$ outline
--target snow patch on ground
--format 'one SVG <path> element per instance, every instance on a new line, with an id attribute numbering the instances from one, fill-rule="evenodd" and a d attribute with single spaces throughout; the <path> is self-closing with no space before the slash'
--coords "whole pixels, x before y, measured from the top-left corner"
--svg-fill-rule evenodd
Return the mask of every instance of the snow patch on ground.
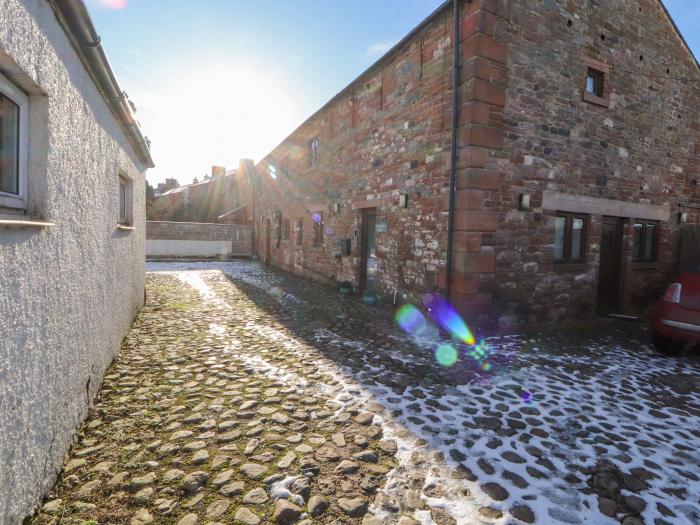
<path id="1" fill-rule="evenodd" d="M 582 493 L 589 480 L 579 472 L 579 482 L 563 479 L 574 470 L 594 467 L 599 460 L 606 460 L 625 473 L 640 467 L 651 473 L 647 488 L 636 494 L 647 503 L 642 517 L 649 524 L 662 517 L 656 504 L 661 502 L 678 514 L 673 523 L 700 523 L 700 504 L 668 492 L 684 489 L 689 496 L 700 493 L 700 456 L 697 451 L 700 395 L 694 391 L 685 395 L 691 411 L 681 405 L 671 409 L 662 398 L 679 396 L 671 387 L 659 387 L 653 378 L 680 373 L 676 360 L 656 358 L 647 351 L 635 354 L 614 346 L 591 346 L 585 354 L 561 354 L 530 346 L 534 342 L 515 337 L 487 340 L 492 349 L 513 359 L 513 371 L 482 377 L 458 386 L 444 388 L 440 395 L 417 384 L 400 397 L 390 389 L 374 383 L 363 384 L 361 378 L 393 373 L 375 359 L 375 350 L 360 342 L 349 340 L 327 330 L 316 330 L 316 340 L 365 355 L 363 370 L 342 370 L 310 345 L 275 327 L 250 322 L 245 327 L 296 355 L 318 357 L 317 368 L 333 378 L 333 407 L 361 407 L 376 400 L 393 412 L 374 418 L 384 428 L 384 438 L 397 440 L 399 467 L 390 473 L 384 492 L 401 501 L 407 473 L 421 470 L 425 475 L 424 490 L 440 486 L 444 492 L 438 497 L 422 496 L 431 507 L 447 509 L 460 524 L 483 522 L 477 510 L 483 505 L 504 511 L 499 524 L 513 519 L 508 510 L 521 503 L 533 509 L 538 523 L 611 524 L 618 522 L 599 513 L 597 496 Z M 242 351 L 240 344 L 235 347 L 241 360 L 276 379 L 298 385 L 304 379 L 291 371 L 274 365 L 260 356 Z M 213 274 L 182 276 L 176 276 L 199 291 L 203 299 L 218 307 L 231 309 L 203 281 Z M 481 488 L 491 481 L 508 491 L 505 501 L 492 501 Z M 478 483 L 454 478 L 455 469 L 460 463 L 478 476 Z M 391 351 L 392 358 L 411 364 L 429 362 L 420 356 Z M 433 524 L 429 511 L 417 511 L 413 516 L 423 524 Z M 220 324 L 210 330 L 223 336 Z M 384 516 L 382 509 L 372 508 L 377 516 Z M 525 345 L 530 345 L 529 352 L 518 352 Z M 511 434 L 498 430 L 519 429 Z"/>
<path id="2" fill-rule="evenodd" d="M 226 275 L 235 281 L 240 281 L 260 289 L 277 299 L 280 303 L 293 305 L 303 303 L 303 301 L 291 293 L 284 290 L 281 285 L 281 280 L 258 264 L 240 261 L 226 262 L 203 262 L 194 261 L 190 262 L 146 262 L 146 271 L 158 273 L 204 271 L 218 271 Z"/>

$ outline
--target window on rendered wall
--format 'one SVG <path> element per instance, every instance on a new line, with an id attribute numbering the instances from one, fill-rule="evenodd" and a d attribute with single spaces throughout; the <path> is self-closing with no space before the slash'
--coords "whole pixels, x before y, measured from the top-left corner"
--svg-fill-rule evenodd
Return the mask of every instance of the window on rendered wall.
<path id="1" fill-rule="evenodd" d="M 26 193 L 28 130 L 28 97 L 16 86 L 0 73 L 0 208 L 26 209 Z"/>

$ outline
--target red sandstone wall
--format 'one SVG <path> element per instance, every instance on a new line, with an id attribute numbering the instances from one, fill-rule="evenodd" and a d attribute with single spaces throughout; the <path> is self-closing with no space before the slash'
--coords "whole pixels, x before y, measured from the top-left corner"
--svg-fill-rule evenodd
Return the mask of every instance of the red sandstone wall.
<path id="1" fill-rule="evenodd" d="M 631 221 L 626 228 L 624 262 L 624 308 L 633 313 L 654 299 L 675 270 L 679 227 L 675 222 L 679 199 L 699 206 L 700 101 L 696 84 L 677 79 L 699 79 L 698 71 L 656 0 L 618 0 L 614 2 L 559 0 L 474 0 L 462 3 L 460 114 L 452 300 L 469 319 L 492 318 L 507 326 L 514 319 L 553 320 L 592 315 L 595 310 L 602 215 L 590 215 L 585 265 L 567 268 L 553 265 L 553 217 L 557 211 L 542 208 L 543 191 L 547 190 L 646 205 L 670 205 L 670 220 L 662 225 L 658 264 L 631 263 Z M 377 234 L 381 290 L 389 295 L 396 289 L 415 301 L 422 291 L 446 288 L 445 276 L 452 84 L 451 9 L 445 10 L 384 62 L 366 74 L 305 123 L 258 165 L 253 187 L 256 249 L 266 260 L 266 223 L 270 221 L 270 262 L 285 269 L 326 281 L 358 281 L 361 208 L 376 205 L 379 218 L 387 221 L 387 233 Z M 586 70 L 584 56 L 609 65 L 609 107 L 595 106 L 581 100 Z M 323 212 L 328 233 L 323 247 L 313 247 L 311 213 Z M 290 221 L 290 239 L 277 242 L 276 211 Z M 340 238 L 352 238 L 353 250 L 351 257 L 335 257 Z M 308 141 L 315 136 L 319 139 L 318 164 L 309 166 Z M 515 207 L 520 192 L 531 194 L 533 209 L 520 212 Z M 303 241 L 298 245 L 294 223 L 303 219 Z M 408 209 L 397 207 L 401 193 L 408 193 Z M 267 174 L 267 161 L 275 163 L 277 179 Z M 687 207 L 690 222 L 698 222 L 698 212 Z"/>
<path id="2" fill-rule="evenodd" d="M 271 259 L 274 264 L 290 271 L 330 281 L 348 280 L 358 285 L 359 266 L 360 215 L 362 207 L 376 204 L 378 217 L 387 222 L 387 233 L 377 234 L 381 291 L 389 296 L 396 290 L 414 297 L 423 291 L 438 287 L 438 275 L 445 262 L 447 211 L 447 191 L 449 176 L 451 81 L 451 24 L 448 10 L 421 31 L 383 65 L 364 77 L 339 98 L 303 125 L 269 155 L 277 170 L 277 180 L 269 176 L 265 160 L 258 165 L 256 231 L 258 251 L 265 258 L 265 220 L 271 220 Z M 327 233 L 323 247 L 313 247 L 312 212 L 323 212 Z M 277 244 L 276 227 L 273 213 L 278 210 L 290 223 L 290 239 Z M 319 139 L 318 161 L 315 167 L 309 167 L 308 141 L 314 137 Z M 335 257 L 341 238 L 352 238 L 352 256 Z M 295 224 L 300 218 L 304 223 L 302 245 L 297 244 Z M 400 193 L 408 193 L 408 208 L 398 208 Z M 334 214 L 333 205 L 337 203 L 340 211 Z"/>
<path id="3" fill-rule="evenodd" d="M 679 199 L 699 205 L 700 102 L 698 69 L 656 0 L 619 0 L 608 2 L 511 0 L 507 17 L 496 22 L 493 34 L 509 49 L 507 93 L 503 114 L 504 146 L 492 161 L 501 170 L 500 199 L 487 207 L 499 211 L 497 228 L 483 242 L 491 245 L 496 257 L 494 280 L 490 283 L 500 315 L 546 320 L 590 315 L 595 309 L 601 216 L 594 215 L 588 232 L 586 265 L 582 268 L 557 267 L 553 262 L 553 210 L 541 209 L 543 189 L 652 205 L 670 204 L 670 221 L 662 223 L 658 264 L 639 264 L 631 262 L 632 221 L 626 227 L 624 262 L 624 309 L 636 313 L 657 298 L 676 270 L 679 226 L 676 220 Z M 609 107 L 600 107 L 581 100 L 586 70 L 584 56 L 603 62 L 612 68 L 608 77 Z M 515 208 L 518 192 L 532 194 L 534 210 L 521 212 Z M 690 222 L 698 222 L 698 211 L 686 208 Z"/>

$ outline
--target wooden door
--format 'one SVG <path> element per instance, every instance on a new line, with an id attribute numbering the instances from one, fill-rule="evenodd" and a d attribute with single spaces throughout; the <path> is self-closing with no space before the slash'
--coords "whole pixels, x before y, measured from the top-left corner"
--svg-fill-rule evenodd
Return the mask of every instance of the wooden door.
<path id="1" fill-rule="evenodd" d="M 360 249 L 360 292 L 375 290 L 374 289 L 377 268 L 376 249 L 376 208 L 368 208 L 362 210 L 361 236 Z"/>
<path id="2" fill-rule="evenodd" d="M 270 219 L 266 219 L 265 226 L 265 257 L 264 264 L 271 264 L 271 223 Z"/>
<path id="3" fill-rule="evenodd" d="M 621 313 L 621 306 L 623 238 L 625 219 L 613 217 L 603 217 L 600 251 L 600 258 L 597 303 L 598 314 L 605 315 L 612 313 Z"/>

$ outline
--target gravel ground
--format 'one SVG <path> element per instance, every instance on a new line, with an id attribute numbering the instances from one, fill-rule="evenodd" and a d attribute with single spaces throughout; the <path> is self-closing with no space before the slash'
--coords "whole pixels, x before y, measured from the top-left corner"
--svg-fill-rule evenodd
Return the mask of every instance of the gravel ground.
<path id="1" fill-rule="evenodd" d="M 396 326 L 388 308 L 366 306 L 310 282 L 245 262 L 148 265 L 148 303 L 134 323 L 68 458 L 63 472 L 34 523 L 304 523 L 427 524 L 518 523 L 660 524 L 700 523 L 700 359 L 693 355 L 668 360 L 653 353 L 639 324 L 595 323 L 583 328 L 486 339 L 474 347 L 458 347 L 458 361 L 452 366 L 440 366 L 433 355 L 441 342 L 438 329 L 430 324 L 420 337 L 409 336 Z"/>

